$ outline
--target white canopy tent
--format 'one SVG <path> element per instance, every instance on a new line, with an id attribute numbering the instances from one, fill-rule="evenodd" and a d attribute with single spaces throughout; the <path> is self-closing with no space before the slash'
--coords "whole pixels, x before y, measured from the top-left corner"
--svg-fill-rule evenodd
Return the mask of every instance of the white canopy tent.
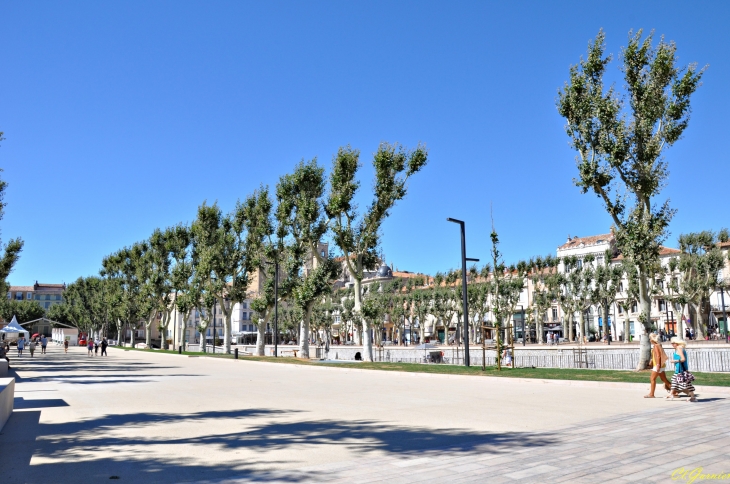
<path id="1" fill-rule="evenodd" d="M 2 339 L 19 339 L 21 336 L 29 340 L 29 332 L 20 325 L 17 321 L 16 317 L 14 315 L 11 322 L 6 326 L 0 330 L 0 334 L 2 334 Z"/>

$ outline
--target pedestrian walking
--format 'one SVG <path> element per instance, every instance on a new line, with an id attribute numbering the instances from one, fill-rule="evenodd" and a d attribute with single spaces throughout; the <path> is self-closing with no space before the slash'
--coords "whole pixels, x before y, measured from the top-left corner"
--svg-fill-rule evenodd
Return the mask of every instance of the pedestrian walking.
<path id="1" fill-rule="evenodd" d="M 47 340 L 47 338 L 44 334 L 41 338 L 40 342 L 41 344 L 41 352 L 42 354 L 46 354 Z"/>
<path id="2" fill-rule="evenodd" d="M 28 348 L 31 358 L 35 355 L 34 354 L 36 348 L 36 344 L 35 340 L 31 340 L 28 345 Z"/>
<path id="3" fill-rule="evenodd" d="M 665 368 L 668 358 L 662 346 L 661 345 L 659 336 L 653 333 L 648 336 L 652 344 L 652 371 L 650 379 L 650 393 L 643 398 L 655 398 L 656 379 L 660 378 L 664 383 L 665 390 L 671 391 L 671 384 L 668 380 L 665 374 Z"/>
<path id="4" fill-rule="evenodd" d="M 94 353 L 96 357 L 98 355 L 98 351 L 99 349 L 100 343 L 98 339 L 97 338 L 94 342 Z"/>
<path id="5" fill-rule="evenodd" d="M 698 401 L 694 393 L 695 389 L 692 383 L 695 379 L 693 374 L 689 372 L 689 368 L 687 360 L 686 346 L 686 342 L 676 337 L 671 340 L 674 351 L 672 359 L 675 365 L 675 372 L 671 380 L 671 394 L 666 398 L 673 399 L 678 397 L 679 392 L 687 393 L 690 397 L 689 401 L 694 402 Z"/>
<path id="6" fill-rule="evenodd" d="M 24 337 L 22 337 L 17 341 L 18 356 L 22 356 L 22 353 L 24 349 L 25 345 Z"/>
<path id="7" fill-rule="evenodd" d="M 89 340 L 87 344 L 87 347 L 88 351 L 87 356 L 93 356 L 93 354 L 94 344 L 92 340 Z"/>
<path id="8" fill-rule="evenodd" d="M 67 353 L 68 349 L 69 343 L 68 339 L 65 339 L 64 342 L 64 352 Z"/>
<path id="9" fill-rule="evenodd" d="M 107 349 L 108 343 L 106 339 L 107 338 L 103 338 L 101 342 L 101 347 L 102 351 L 101 355 L 104 356 L 108 356 L 107 353 Z"/>

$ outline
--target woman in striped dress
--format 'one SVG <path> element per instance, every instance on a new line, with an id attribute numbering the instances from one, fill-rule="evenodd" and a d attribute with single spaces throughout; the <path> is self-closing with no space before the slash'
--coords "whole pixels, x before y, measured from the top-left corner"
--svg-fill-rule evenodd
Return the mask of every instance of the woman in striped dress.
<path id="1" fill-rule="evenodd" d="M 686 349 L 686 342 L 677 337 L 672 337 L 671 342 L 674 349 L 673 358 L 675 365 L 675 372 L 671 380 L 671 385 L 672 393 L 668 398 L 675 399 L 680 392 L 688 393 L 690 397 L 689 401 L 694 402 L 698 401 L 694 393 L 695 389 L 691 382 L 679 381 L 678 376 L 685 371 L 689 371 Z"/>

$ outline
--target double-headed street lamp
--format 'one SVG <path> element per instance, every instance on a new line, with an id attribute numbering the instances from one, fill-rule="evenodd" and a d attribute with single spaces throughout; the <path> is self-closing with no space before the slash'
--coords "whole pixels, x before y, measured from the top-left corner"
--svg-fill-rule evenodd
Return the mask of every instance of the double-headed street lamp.
<path id="1" fill-rule="evenodd" d="M 466 258 L 465 232 L 465 222 L 463 221 L 451 218 L 447 218 L 447 221 L 459 224 L 461 233 L 461 247 L 462 269 L 462 299 L 464 319 L 464 329 L 465 353 L 464 364 L 468 367 L 470 366 L 469 343 L 469 323 L 468 306 L 466 261 L 479 262 L 479 259 L 470 258 Z"/>

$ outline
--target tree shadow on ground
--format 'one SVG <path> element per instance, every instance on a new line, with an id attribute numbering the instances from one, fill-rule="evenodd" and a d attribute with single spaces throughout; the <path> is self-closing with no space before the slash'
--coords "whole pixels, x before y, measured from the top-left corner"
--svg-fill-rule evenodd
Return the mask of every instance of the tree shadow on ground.
<path id="1" fill-rule="evenodd" d="M 126 482 L 177 482 L 234 478 L 243 480 L 296 482 L 321 480 L 325 475 L 318 472 L 272 471 L 271 451 L 285 451 L 273 455 L 297 459 L 297 450 L 321 448 L 324 453 L 331 445 L 344 446 L 357 454 L 422 455 L 428 452 L 472 453 L 480 455 L 547 446 L 557 443 L 557 438 L 543 434 L 482 432 L 459 429 L 436 429 L 421 427 L 410 427 L 371 420 L 344 421 L 303 419 L 305 412 L 259 409 L 246 409 L 185 414 L 159 413 L 138 413 L 106 415 L 101 418 L 61 423 L 33 423 L 33 418 L 12 416 L 0 440 L 0 450 L 12 442 L 20 420 L 24 431 L 36 436 L 34 441 L 24 443 L 33 450 L 17 457 L 7 472 L 19 482 L 44 482 L 42 476 L 51 473 L 57 482 L 75 482 L 72 476 L 97 476 L 106 479 L 115 474 Z M 171 427 L 229 418 L 231 432 L 189 437 L 169 437 L 177 433 Z M 215 455 L 219 457 L 204 465 L 205 459 L 180 458 L 174 450 L 178 445 L 196 449 L 197 456 Z M 308 463 L 295 460 L 277 463 L 294 468 Z M 268 416 L 268 423 L 251 419 Z M 29 466 L 31 456 L 39 461 Z M 114 431 L 123 427 L 125 435 Z M 221 453 L 231 458 L 221 461 Z M 236 456 L 240 450 L 247 458 Z M 260 470 L 265 463 L 267 472 Z"/>

